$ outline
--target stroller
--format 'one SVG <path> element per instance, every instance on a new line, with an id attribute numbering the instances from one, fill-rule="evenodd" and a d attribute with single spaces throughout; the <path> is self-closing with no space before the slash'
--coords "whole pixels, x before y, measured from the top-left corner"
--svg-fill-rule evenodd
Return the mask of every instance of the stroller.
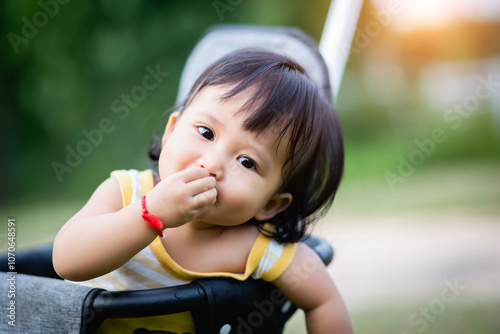
<path id="1" fill-rule="evenodd" d="M 260 280 L 249 279 L 242 281 L 225 278 L 209 278 L 197 280 L 185 285 L 147 290 L 129 291 L 110 291 L 77 285 L 61 280 L 52 268 L 52 246 L 32 250 L 15 252 L 15 273 L 10 272 L 5 255 L 0 264 L 0 292 L 15 291 L 15 304 L 2 305 L 0 332 L 33 333 L 95 333 L 107 319 L 123 319 L 133 324 L 134 318 L 147 317 L 155 321 L 161 321 L 161 316 L 190 310 L 197 333 L 282 333 L 285 324 L 297 309 L 273 284 Z M 301 64 L 330 101 L 338 90 L 342 71 L 330 80 L 327 66 L 315 42 L 298 29 L 282 27 L 264 27 L 233 25 L 221 25 L 209 29 L 188 58 L 181 79 L 177 101 L 184 99 L 195 80 L 208 65 L 229 52 L 244 47 L 257 46 L 286 54 Z M 316 252 L 327 266 L 333 260 L 333 249 L 326 241 L 312 236 L 306 236 L 302 241 Z M 345 27 L 342 35 L 350 41 L 356 21 Z M 150 333 L 171 333 L 153 329 L 135 328 L 133 334 Z M 333 61 L 343 70 L 347 57 L 344 50 L 343 54 L 339 53 L 340 60 Z M 338 14 L 344 1 L 339 0 L 329 11 Z M 357 1 L 357 6 L 351 6 L 351 12 L 359 13 L 361 1 Z M 9 321 L 14 321 L 15 327 L 9 325 Z M 330 14 L 327 22 L 334 20 Z M 117 328 L 116 332 L 124 332 Z"/>

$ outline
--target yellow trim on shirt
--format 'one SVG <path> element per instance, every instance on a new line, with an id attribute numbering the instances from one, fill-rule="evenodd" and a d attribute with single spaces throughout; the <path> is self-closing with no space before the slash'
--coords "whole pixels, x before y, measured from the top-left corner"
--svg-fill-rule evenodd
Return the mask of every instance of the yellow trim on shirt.
<path id="1" fill-rule="evenodd" d="M 214 277 L 228 277 L 243 281 L 248 278 L 257 267 L 271 239 L 261 234 L 259 234 L 250 252 L 246 265 L 245 272 L 239 274 L 235 273 L 223 272 L 201 273 L 192 271 L 185 269 L 175 262 L 166 251 L 159 236 L 150 244 L 150 248 L 162 266 L 173 275 L 178 278 L 184 280 L 194 280 L 199 278 Z"/>
<path id="2" fill-rule="evenodd" d="M 163 246 L 162 240 L 158 237 L 149 245 L 153 253 L 163 267 L 174 276 L 183 280 L 195 280 L 200 278 L 213 277 L 228 277 L 243 281 L 247 279 L 255 270 L 258 266 L 262 258 L 265 251 L 272 239 L 262 234 L 259 234 L 250 252 L 246 265 L 245 272 L 240 274 L 224 272 L 201 273 L 188 270 L 183 268 L 172 259 Z M 292 244 L 285 244 L 282 254 L 270 269 L 263 273 L 261 278 L 266 281 L 270 282 L 276 279 L 286 270 L 293 258 L 298 244 L 294 243 Z"/>
<path id="3" fill-rule="evenodd" d="M 140 181 L 142 188 L 141 197 L 146 195 L 153 189 L 154 185 L 154 176 L 152 171 L 150 170 L 146 170 L 141 172 L 140 173 Z"/>
<path id="4" fill-rule="evenodd" d="M 119 170 L 111 172 L 112 177 L 116 178 L 119 184 L 122 197 L 122 201 L 123 207 L 125 207 L 130 204 L 131 204 L 134 191 L 130 178 L 126 170 Z M 141 197 L 145 196 L 153 189 L 154 185 L 154 178 L 152 170 L 146 170 L 139 173 L 141 188 L 142 186 Z"/>
<path id="5" fill-rule="evenodd" d="M 132 184 L 130 179 L 126 171 L 127 170 L 118 170 L 113 172 L 112 171 L 111 176 L 116 178 L 120 186 L 120 189 L 122 197 L 122 201 L 123 207 L 125 207 L 130 204 L 132 200 L 133 190 Z"/>
<path id="6" fill-rule="evenodd" d="M 280 257 L 271 268 L 267 271 L 263 273 L 261 279 L 266 281 L 271 282 L 278 278 L 287 268 L 292 260 L 295 254 L 297 243 L 289 243 L 284 245 L 283 251 Z"/>

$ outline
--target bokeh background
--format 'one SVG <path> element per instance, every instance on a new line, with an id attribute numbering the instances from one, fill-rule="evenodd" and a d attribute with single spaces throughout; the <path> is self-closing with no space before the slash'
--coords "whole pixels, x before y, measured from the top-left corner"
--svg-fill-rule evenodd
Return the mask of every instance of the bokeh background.
<path id="1" fill-rule="evenodd" d="M 336 105 L 343 126 L 347 153 L 345 177 L 333 209 L 317 228 L 336 248 L 336 258 L 330 270 L 346 300 L 357 333 L 500 333 L 500 136 L 500 3 L 495 0 L 365 0 Z M 236 23 L 298 27 L 319 42 L 330 0 L 152 1 L 43 1 L 9 0 L 0 2 L 0 180 L 1 252 L 6 249 L 7 218 L 16 218 L 18 249 L 50 243 L 63 223 L 83 205 L 97 185 L 114 169 L 150 167 L 146 154 L 150 138 L 161 131 L 166 119 L 165 111 L 174 105 L 182 68 L 189 54 L 205 30 L 213 25 Z M 138 100 L 129 100 L 150 70 L 161 70 L 157 86 Z M 303 333 L 303 321 L 299 314 L 288 326 L 287 333 Z"/>

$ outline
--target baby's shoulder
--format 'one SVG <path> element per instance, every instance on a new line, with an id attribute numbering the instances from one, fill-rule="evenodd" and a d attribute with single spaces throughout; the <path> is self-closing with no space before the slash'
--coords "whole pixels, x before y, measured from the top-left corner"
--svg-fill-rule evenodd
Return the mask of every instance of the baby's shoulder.
<path id="1" fill-rule="evenodd" d="M 114 177 L 109 177 L 98 186 L 85 206 L 106 207 L 109 209 L 109 212 L 115 212 L 121 209 L 123 206 L 121 191 L 118 181 Z"/>

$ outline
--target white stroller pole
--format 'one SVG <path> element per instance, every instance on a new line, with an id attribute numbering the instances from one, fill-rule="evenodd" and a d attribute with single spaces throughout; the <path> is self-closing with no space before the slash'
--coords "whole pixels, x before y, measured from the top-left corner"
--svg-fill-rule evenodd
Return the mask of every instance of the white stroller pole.
<path id="1" fill-rule="evenodd" d="M 327 17 L 319 45 L 319 49 L 327 65 L 331 84 L 332 95 L 335 102 L 342 78 L 349 54 L 355 30 L 362 6 L 363 0 L 332 0 Z"/>

